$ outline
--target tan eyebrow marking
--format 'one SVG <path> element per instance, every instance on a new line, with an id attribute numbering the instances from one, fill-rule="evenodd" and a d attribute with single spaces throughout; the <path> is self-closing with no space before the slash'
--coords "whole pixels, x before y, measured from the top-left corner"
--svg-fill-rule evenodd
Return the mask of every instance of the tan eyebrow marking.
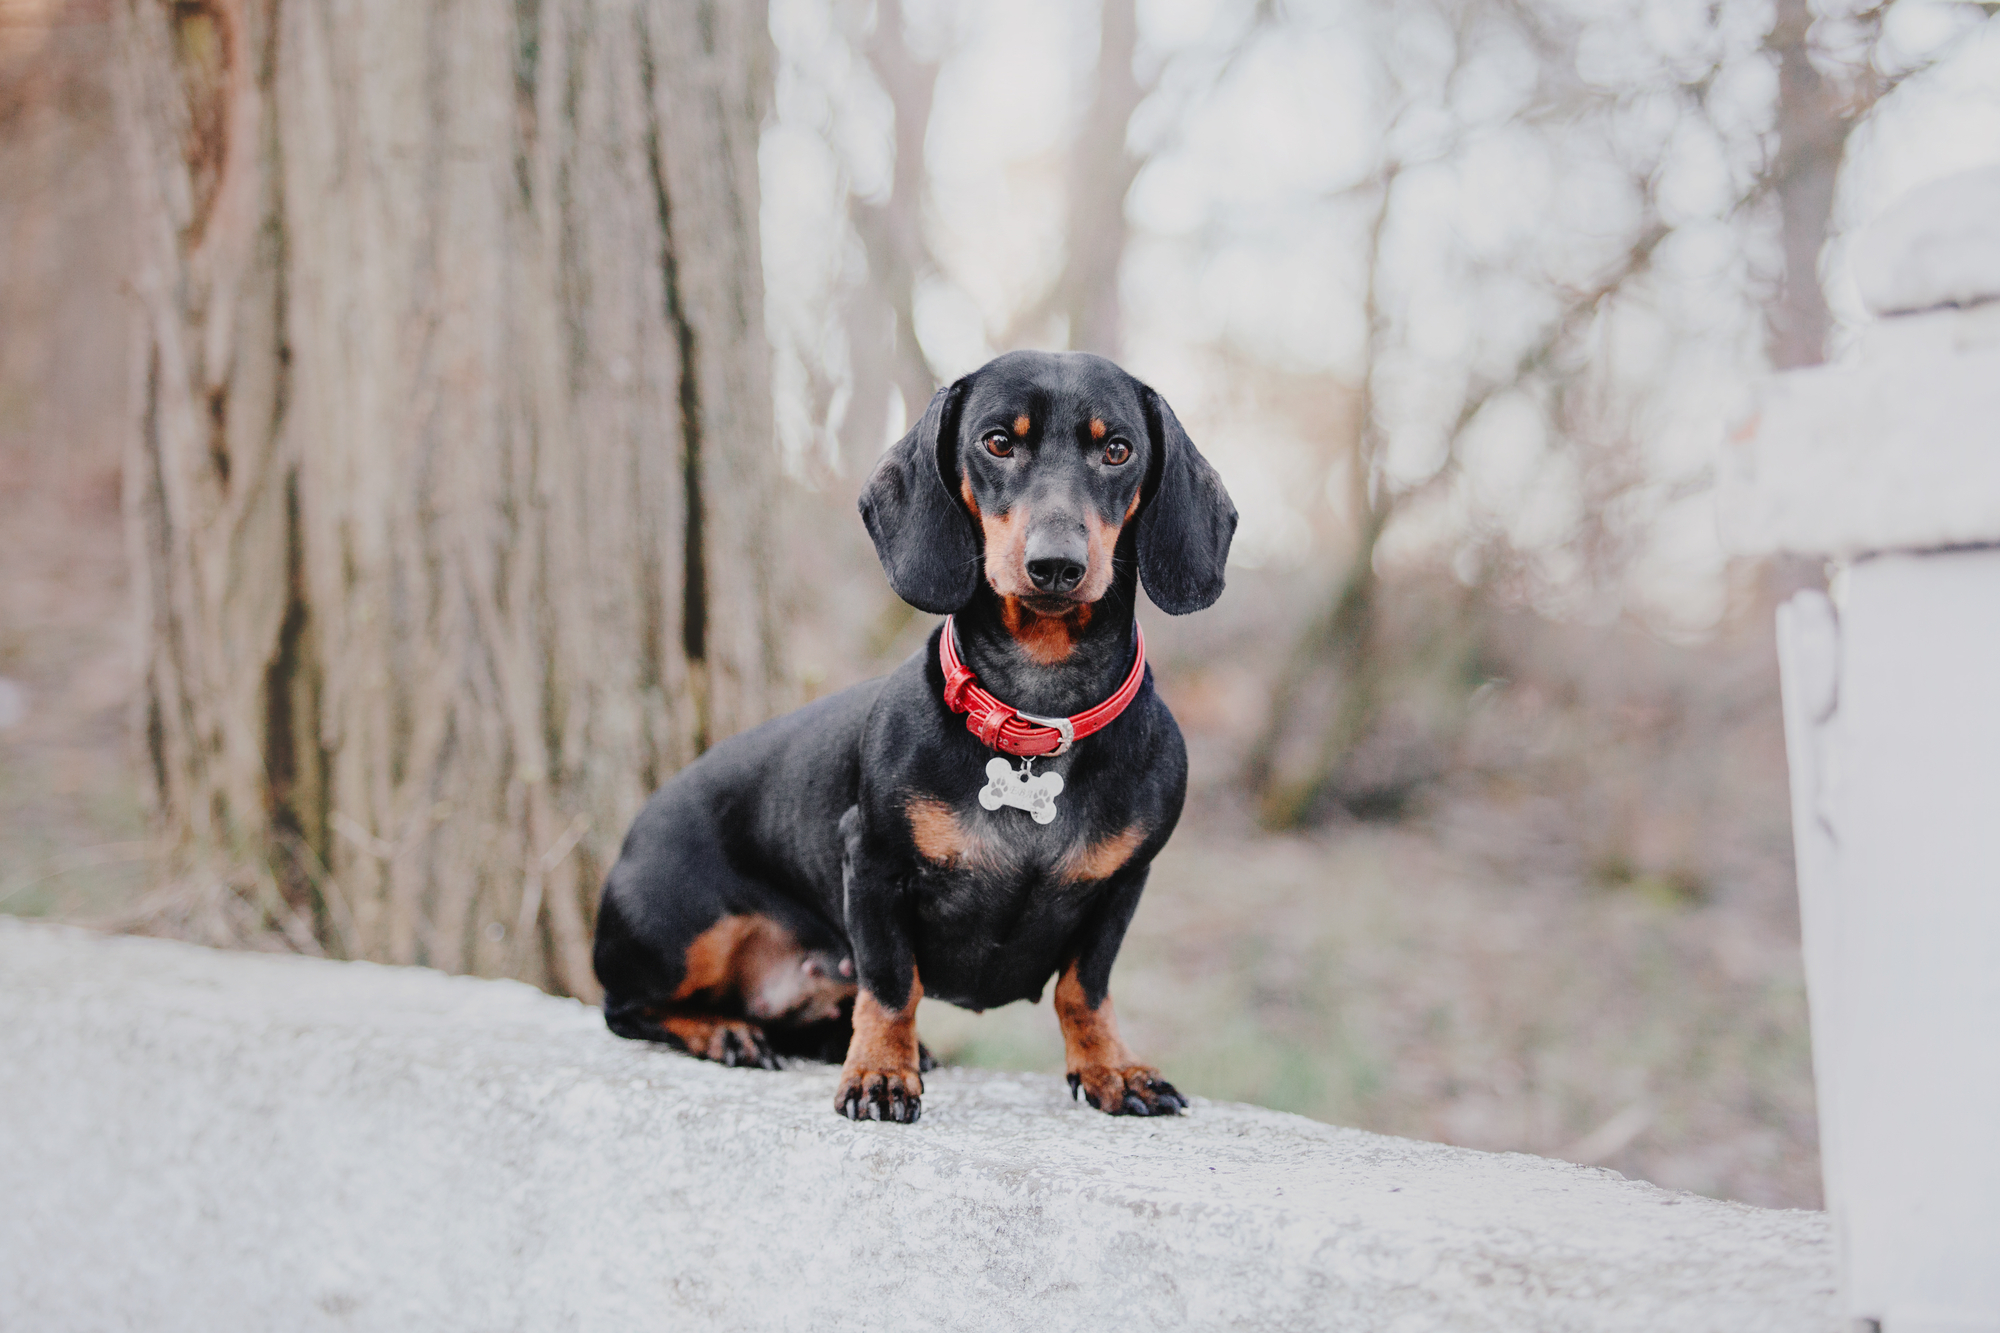
<path id="1" fill-rule="evenodd" d="M 1014 422 L 1014 432 L 1017 436 L 1027 434 L 1031 426 L 1030 417 L 1025 413 L 1018 416 Z"/>
<path id="2" fill-rule="evenodd" d="M 1090 434 L 1094 440 L 1103 440 L 1107 433 L 1107 426 L 1103 420 L 1093 417 L 1089 423 Z"/>

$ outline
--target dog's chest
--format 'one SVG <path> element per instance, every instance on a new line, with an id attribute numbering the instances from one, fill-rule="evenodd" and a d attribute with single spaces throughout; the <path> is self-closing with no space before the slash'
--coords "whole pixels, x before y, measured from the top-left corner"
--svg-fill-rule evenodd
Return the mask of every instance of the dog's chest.
<path id="1" fill-rule="evenodd" d="M 998 801 L 991 782 L 972 798 L 949 802 L 931 797 L 914 797 L 906 806 L 922 878 L 938 889 L 975 888 L 1010 896 L 1030 889 L 1064 897 L 1084 892 L 1123 869 L 1145 840 L 1145 827 L 1129 810 L 1107 810 L 1103 800 L 1066 802 L 1026 796 Z"/>
<path id="2" fill-rule="evenodd" d="M 1146 839 L 1142 825 L 1106 823 L 1081 806 L 1059 811 L 1054 819 L 1039 824 L 1028 811 L 1006 806 L 988 811 L 975 798 L 948 804 L 939 800 L 920 807 L 916 820 L 918 869 L 913 893 L 915 949 L 927 994 L 977 1010 L 1039 995 L 1062 950 Z"/>

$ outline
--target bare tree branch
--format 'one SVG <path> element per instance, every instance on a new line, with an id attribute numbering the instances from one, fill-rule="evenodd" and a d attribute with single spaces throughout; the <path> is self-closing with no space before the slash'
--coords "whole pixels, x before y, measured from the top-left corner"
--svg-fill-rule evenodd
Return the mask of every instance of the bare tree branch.
<path id="1" fill-rule="evenodd" d="M 854 385 L 843 433 L 843 445 L 862 459 L 871 459 L 892 423 L 885 421 L 891 385 L 900 392 L 906 414 L 921 411 L 937 384 L 914 330 L 914 297 L 919 280 L 938 267 L 923 231 L 923 207 L 928 176 L 923 156 L 939 68 L 937 62 L 920 60 L 909 48 L 901 0 L 879 0 L 873 29 L 863 47 L 868 66 L 892 104 L 895 159 L 888 196 L 878 204 L 849 195 L 850 218 L 868 259 L 869 280 L 849 298 L 846 319 Z"/>

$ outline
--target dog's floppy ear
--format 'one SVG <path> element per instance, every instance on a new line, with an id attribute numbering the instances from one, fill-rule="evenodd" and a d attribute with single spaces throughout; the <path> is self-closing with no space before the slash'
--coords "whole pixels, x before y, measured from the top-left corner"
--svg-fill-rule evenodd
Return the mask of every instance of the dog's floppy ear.
<path id="1" fill-rule="evenodd" d="M 923 611 L 939 614 L 956 612 L 973 597 L 983 564 L 980 542 L 970 517 L 953 491 L 957 424 L 966 381 L 962 379 L 937 391 L 919 422 L 883 455 L 858 499 L 860 511 L 890 585 L 900 598 Z"/>
<path id="2" fill-rule="evenodd" d="M 1216 472 L 1197 450 L 1167 403 L 1150 387 L 1140 385 L 1153 451 L 1147 484 L 1149 494 L 1139 517 L 1137 543 L 1138 564 L 1144 586 L 1154 604 L 1169 614 L 1181 615 L 1209 607 L 1224 589 L 1224 568 L 1238 513 Z"/>

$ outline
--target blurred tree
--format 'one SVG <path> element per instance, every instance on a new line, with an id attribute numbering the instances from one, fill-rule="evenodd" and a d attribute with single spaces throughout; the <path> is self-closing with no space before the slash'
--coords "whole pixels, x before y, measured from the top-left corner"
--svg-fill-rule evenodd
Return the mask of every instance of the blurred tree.
<path id="1" fill-rule="evenodd" d="M 1459 391 L 1439 466 L 1417 484 L 1398 486 L 1384 475 L 1390 441 L 1377 399 L 1377 378 L 1395 332 L 1382 306 L 1382 250 L 1401 164 L 1391 161 L 1375 183 L 1377 198 L 1369 231 L 1364 304 L 1367 332 L 1353 457 L 1347 468 L 1347 511 L 1356 517 L 1351 553 L 1320 614 L 1294 644 L 1274 687 L 1266 724 L 1248 753 L 1245 782 L 1259 795 L 1261 819 L 1274 827 L 1291 827 L 1322 817 L 1336 803 L 1361 814 L 1398 809 L 1411 786 L 1436 775 L 1435 737 L 1420 737 L 1413 753 L 1377 755 L 1373 763 L 1356 765 L 1357 752 L 1381 723 L 1397 679 L 1436 673 L 1461 676 L 1462 691 L 1472 688 L 1476 667 L 1477 645 L 1461 636 L 1425 637 L 1398 650 L 1379 635 L 1383 579 L 1375 555 L 1390 522 L 1458 480 L 1462 445 L 1487 408 L 1505 394 L 1539 394 L 1557 427 L 1572 427 L 1582 349 L 1593 323 L 1632 281 L 1647 272 L 1667 232 L 1649 196 L 1641 224 L 1623 253 L 1590 283 L 1568 291 L 1503 373 L 1470 377 Z M 1593 496 L 1598 514 L 1613 495 Z M 1474 587 L 1469 603 L 1489 590 Z"/>
<path id="2" fill-rule="evenodd" d="M 1127 142 L 1131 119 L 1152 88 L 1135 74 L 1138 28 L 1135 0 L 1101 0 L 1097 62 L 1089 98 L 1072 142 L 1069 166 L 1065 261 L 1053 295 L 1055 306 L 1066 319 L 1069 347 L 1116 359 L 1121 353 L 1121 307 L 1118 283 L 1129 232 L 1125 211 L 1126 198 L 1143 162 Z"/>
<path id="3" fill-rule="evenodd" d="M 1009 345 L 1044 337 L 1058 320 L 1068 347 L 1116 359 L 1122 352 L 1122 307 L 1119 289 L 1120 272 L 1131 231 L 1125 210 L 1127 196 L 1146 159 L 1129 144 L 1131 118 L 1152 91 L 1154 79 L 1141 80 L 1135 69 L 1139 35 L 1135 0 L 1101 0 L 1096 19 L 1097 58 L 1086 83 L 1081 114 L 1070 139 L 1066 174 L 1062 265 L 1047 289 L 1012 315 L 1003 342 Z"/>
<path id="4" fill-rule="evenodd" d="M 124 237 L 106 61 L 108 23 L 99 0 L 17 0 L 0 4 L 0 458 L 0 492 L 32 475 L 71 474 L 71 490 L 89 474 L 101 485 L 107 466 L 115 477 L 118 453 L 104 430 L 126 378 L 117 357 L 75 355 L 76 343 L 122 323 L 124 301 L 117 289 Z"/>
<path id="5" fill-rule="evenodd" d="M 914 54 L 901 0 L 878 0 L 870 23 L 862 8 L 850 5 L 845 11 L 854 41 L 889 101 L 892 120 L 893 165 L 887 197 L 874 201 L 849 193 L 849 213 L 866 255 L 868 279 L 848 292 L 845 307 L 853 390 L 843 432 L 850 456 L 865 463 L 874 458 L 890 431 L 901 431 L 902 421 L 887 421 L 891 387 L 900 394 L 905 416 L 921 413 L 937 384 L 914 329 L 916 285 L 938 267 L 923 231 L 928 179 L 924 151 L 940 64 Z"/>
<path id="6" fill-rule="evenodd" d="M 887 195 L 876 200 L 849 194 L 850 215 L 864 248 L 869 275 L 847 293 L 847 331 L 853 394 L 846 417 L 846 446 L 869 458 L 883 439 L 882 421 L 892 385 L 911 413 L 926 401 L 938 382 L 913 331 L 918 283 L 943 269 L 925 233 L 924 209 L 930 182 L 924 156 L 940 63 L 918 55 L 902 0 L 881 0 L 873 6 L 847 6 L 849 37 L 891 105 L 894 166 Z M 1120 352 L 1119 274 L 1130 231 L 1125 214 L 1125 199 L 1145 160 L 1127 142 L 1131 118 L 1153 87 L 1134 72 L 1139 36 L 1135 0 L 1103 0 L 1096 15 L 1098 59 L 1086 83 L 1083 110 L 1068 146 L 1063 265 L 1047 289 L 1009 316 L 998 340 L 1006 348 L 1046 338 L 1052 321 L 1061 320 L 1069 347 L 1116 358 Z"/>
<path id="7" fill-rule="evenodd" d="M 1851 94 L 1844 96 L 1837 80 L 1820 72 L 1808 46 L 1814 18 L 1807 0 L 1776 0 L 1767 46 L 1778 76 L 1775 142 L 1769 177 L 1777 200 L 1783 271 L 1767 308 L 1768 350 L 1773 367 L 1783 370 L 1822 362 L 1832 321 L 1818 267 L 1831 218 L 1838 172 L 1847 139 L 1859 118 L 1876 100 L 1875 79 L 1857 80 Z M 1881 6 L 1877 6 L 1868 22 L 1879 31 Z"/>
<path id="8" fill-rule="evenodd" d="M 1833 323 L 1819 266 L 1829 236 L 1838 178 L 1849 139 L 1879 103 L 1903 81 L 1937 64 L 1970 30 L 1974 15 L 1991 18 L 2000 8 L 1993 0 L 1949 0 L 1965 21 L 1949 39 L 1925 49 L 1905 52 L 1889 39 L 1886 28 L 1898 0 L 1813 6 L 1806 0 L 1776 0 L 1765 49 L 1777 72 L 1777 96 L 1766 184 L 1775 197 L 1782 256 L 1781 273 L 1766 307 L 1767 347 L 1772 367 L 1781 370 L 1822 363 Z"/>
<path id="9" fill-rule="evenodd" d="M 1583 502 L 1567 541 L 1573 565 L 1610 591 L 1635 543 L 1606 517 L 1649 482 L 1604 344 L 1613 312 L 1659 301 L 1647 287 L 1656 256 L 1682 225 L 1772 226 L 1780 263 L 1762 304 L 1768 356 L 1779 369 L 1822 361 L 1832 320 L 1819 273 L 1845 144 L 1886 93 L 1950 52 L 1951 41 L 1904 52 L 1885 35 L 1892 4 L 1810 9 L 1805 0 L 1777 0 L 1760 48 L 1732 50 L 1720 8 L 1707 10 L 1705 38 L 1653 52 L 1646 75 L 1611 81 L 1585 73 L 1594 34 L 1588 21 L 1560 6 L 1502 0 L 1437 0 L 1395 7 L 1376 46 L 1385 93 L 1383 166 L 1343 197 L 1372 201 L 1362 260 L 1365 337 L 1357 378 L 1362 408 L 1347 485 L 1353 554 L 1276 679 L 1267 725 L 1249 753 L 1246 774 L 1267 823 L 1283 827 L 1322 817 L 1333 808 L 1394 809 L 1409 788 L 1438 770 L 1449 735 L 1416 736 L 1417 745 L 1378 744 L 1388 704 L 1416 678 L 1461 672 L 1461 693 L 1478 682 L 1476 633 L 1433 635 L 1398 645 L 1379 636 L 1378 543 L 1400 516 L 1436 502 L 1463 481 L 1463 448 L 1496 403 L 1531 404 L 1550 453 L 1566 453 Z M 1423 167 L 1454 166 L 1506 128 L 1524 128 L 1553 142 L 1596 138 L 1627 201 L 1609 235 L 1593 221 L 1575 248 L 1580 256 L 1603 249 L 1593 271 L 1530 252 L 1510 265 L 1527 314 L 1514 337 L 1488 346 L 1489 370 L 1473 365 L 1439 383 L 1434 367 L 1425 377 L 1426 416 L 1437 422 L 1434 462 L 1414 478 L 1388 466 L 1396 431 L 1412 429 L 1407 415 L 1384 419 L 1384 392 L 1410 381 L 1410 343 L 1421 330 L 1407 302 L 1408 276 L 1393 254 L 1398 186 Z M 1664 205 L 1687 129 L 1701 124 L 1728 163 L 1743 107 L 1710 104 L 1716 82 L 1745 61 L 1769 61 L 1778 78 L 1766 130 L 1749 140 L 1747 165 L 1727 176 L 1735 190 L 1714 213 Z M 1459 518 L 1459 544 L 1478 564 L 1468 608 L 1520 579 L 1521 560 L 1503 533 Z M 1490 89 L 1496 50 L 1528 58 L 1533 82 L 1500 125 L 1459 110 L 1459 88 Z M 1399 50 L 1429 45 L 1446 53 L 1414 78 L 1399 66 Z M 1439 652 L 1473 656 L 1460 664 L 1431 659 Z M 2000 7 L 1981 3 L 1961 6 L 1969 15 Z"/>
<path id="10" fill-rule="evenodd" d="M 634 811 L 655 785 L 711 742 L 769 714 L 781 679 L 767 552 L 773 457 L 758 245 L 757 147 L 769 66 L 764 6 L 697 0 L 489 0 L 344 6 L 260 0 L 125 0 L 116 12 L 137 223 L 140 391 L 125 485 L 145 640 L 144 733 L 161 815 L 194 866 L 232 864 L 272 878 L 330 952 L 529 979 L 583 997 L 595 994 L 587 947 L 596 883 Z"/>
<path id="11" fill-rule="evenodd" d="M 1434 463 L 1415 479 L 1394 476 L 1389 465 L 1393 433 L 1384 394 L 1409 377 L 1414 315 L 1407 307 L 1409 281 L 1395 266 L 1399 203 L 1411 177 L 1454 163 L 1496 131 L 1489 115 L 1469 114 L 1459 106 L 1469 85 L 1477 99 L 1495 53 L 1528 63 L 1528 77 L 1506 120 L 1507 127 L 1559 135 L 1616 112 L 1623 96 L 1580 78 L 1575 68 L 1583 21 L 1532 6 L 1471 0 L 1436 0 L 1422 8 L 1430 45 L 1441 52 L 1411 68 L 1398 61 L 1395 25 L 1412 23 L 1414 6 L 1399 7 L 1375 48 L 1385 97 L 1381 165 L 1340 197 L 1367 209 L 1361 260 L 1362 346 L 1355 377 L 1358 423 L 1342 473 L 1353 537 L 1345 565 L 1276 677 L 1265 726 L 1248 752 L 1245 775 L 1266 824 L 1284 828 L 1322 818 L 1337 805 L 1360 814 L 1396 810 L 1411 787 L 1437 773 L 1441 758 L 1437 736 L 1419 735 L 1363 753 L 1399 693 L 1442 673 L 1462 698 L 1476 679 L 1477 645 L 1464 634 L 1426 634 L 1398 645 L 1381 635 L 1382 578 L 1376 552 L 1393 522 L 1462 482 L 1463 449 L 1491 407 L 1505 399 L 1534 403 L 1560 439 L 1574 425 L 1572 384 L 1586 371 L 1590 333 L 1606 307 L 1649 268 L 1669 229 L 1660 221 L 1658 146 L 1617 167 L 1631 204 L 1603 259 L 1581 270 L 1574 260 L 1550 268 L 1540 255 L 1513 256 L 1514 274 L 1539 286 L 1538 298 L 1513 312 L 1517 331 L 1451 381 L 1426 374 L 1426 396 L 1439 427 Z M 1482 557 L 1481 580 L 1494 579 L 1491 550 Z M 1421 263 L 1455 262 L 1428 254 Z M 1469 604 L 1491 589 L 1473 588 Z"/>
<path id="12" fill-rule="evenodd" d="M 1136 0 L 1101 0 L 1096 17 L 1096 60 L 1086 80 L 1081 112 L 1070 140 L 1066 168 L 1062 266 L 1046 291 L 1011 316 L 1003 342 L 1009 346 L 1044 335 L 1058 319 L 1067 347 L 1116 359 L 1123 355 L 1124 309 L 1120 290 L 1121 272 L 1133 231 L 1126 210 L 1130 189 L 1162 143 L 1139 147 L 1131 140 L 1133 118 L 1159 85 L 1159 69 L 1142 78 L 1139 72 L 1139 29 Z M 1273 0 L 1257 0 L 1214 55 L 1214 66 L 1198 88 L 1183 93 L 1182 102 L 1189 106 L 1233 71 L 1242 54 L 1278 20 Z M 1187 127 L 1175 122 L 1166 143 Z"/>

